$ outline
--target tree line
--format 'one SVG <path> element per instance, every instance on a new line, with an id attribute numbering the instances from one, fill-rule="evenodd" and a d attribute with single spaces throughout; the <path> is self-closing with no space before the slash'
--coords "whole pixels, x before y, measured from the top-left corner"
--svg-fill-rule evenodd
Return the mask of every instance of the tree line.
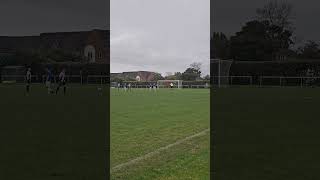
<path id="1" fill-rule="evenodd" d="M 164 80 L 174 80 L 193 81 L 200 81 L 205 80 L 209 81 L 211 76 L 207 75 L 203 77 L 202 76 L 201 66 L 202 64 L 198 62 L 193 62 L 195 63 L 190 64 L 188 68 L 183 72 L 180 72 L 168 73 L 165 75 L 164 76 L 159 73 L 155 73 L 153 79 L 153 81 Z M 132 77 L 122 77 L 124 78 L 116 77 L 112 77 L 111 75 L 111 81 L 113 82 L 132 81 L 136 81 L 136 79 Z"/>
<path id="2" fill-rule="evenodd" d="M 207 75 L 203 77 L 200 75 L 202 75 L 201 66 L 202 64 L 198 62 L 193 62 L 195 63 L 190 64 L 188 68 L 182 73 L 180 72 L 176 72 L 173 74 L 168 74 L 162 79 L 173 80 L 178 80 L 191 81 L 206 80 L 210 80 L 210 76 L 208 75 Z"/>
<path id="3" fill-rule="evenodd" d="M 257 61 L 280 60 L 281 56 L 291 57 L 301 59 L 320 59 L 320 52 L 319 43 L 313 40 L 309 40 L 299 47 L 297 49 L 294 34 L 294 22 L 293 24 L 294 14 L 293 7 L 291 3 L 284 1 L 271 0 L 262 7 L 256 10 L 256 16 L 252 18 L 254 19 L 247 22 L 242 26 L 240 31 L 237 32 L 229 38 L 222 32 L 214 32 L 211 37 L 210 42 L 211 50 L 210 54 L 212 58 Z"/>

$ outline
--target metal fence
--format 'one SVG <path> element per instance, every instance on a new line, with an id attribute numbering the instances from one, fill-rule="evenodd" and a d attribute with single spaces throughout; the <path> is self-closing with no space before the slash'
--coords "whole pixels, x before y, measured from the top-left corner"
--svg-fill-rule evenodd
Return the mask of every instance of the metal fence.
<path id="1" fill-rule="evenodd" d="M 287 76 L 219 76 L 216 76 L 212 77 L 212 82 L 213 87 L 220 87 L 241 86 L 249 86 L 268 87 L 315 87 L 320 86 L 320 77 L 309 77 Z M 229 82 L 227 83 L 220 83 L 222 82 Z"/>
<path id="2" fill-rule="evenodd" d="M 66 82 L 72 84 L 98 84 L 102 85 L 103 84 L 107 84 L 110 82 L 109 77 L 109 76 L 89 75 L 85 76 L 75 75 L 66 75 Z M 26 77 L 21 75 L 5 75 L 1 76 L 1 83 L 18 83 L 16 84 L 26 83 Z M 36 76 L 38 75 L 32 75 L 31 78 L 31 82 L 34 83 L 40 83 L 44 84 L 46 81 L 47 77 L 46 75 L 42 75 Z M 54 82 L 57 83 L 59 78 L 58 75 L 55 75 L 54 78 Z"/>
<path id="3" fill-rule="evenodd" d="M 17 75 L 2 75 L 1 78 L 1 82 L 3 83 L 7 82 L 16 83 L 25 83 L 26 81 L 26 80 L 25 76 Z M 39 77 L 34 75 L 33 76 L 32 74 L 31 79 L 33 82 L 37 82 L 39 81 Z"/>
<path id="4" fill-rule="evenodd" d="M 253 77 L 251 76 L 212 76 L 212 84 L 215 85 L 221 86 L 228 85 L 253 85 Z"/>
<path id="5" fill-rule="evenodd" d="M 133 88 L 151 88 L 155 85 L 157 85 L 157 88 L 170 88 L 169 86 L 165 85 L 158 85 L 157 82 L 151 81 L 153 82 L 135 82 L 131 81 L 129 82 L 124 82 L 120 83 L 120 88 L 123 88 L 124 86 L 128 86 L 129 83 L 130 85 L 130 87 Z M 194 81 L 192 84 L 191 81 L 183 81 L 182 84 L 181 88 L 190 88 L 195 89 L 195 88 L 199 89 L 210 88 L 210 84 L 209 81 L 202 81 L 204 82 L 198 81 Z M 116 88 L 118 87 L 118 83 L 116 82 L 111 82 L 111 87 Z M 176 86 L 174 86 L 174 88 L 179 88 Z"/>
<path id="6" fill-rule="evenodd" d="M 320 87 L 320 76 L 312 77 L 285 76 L 284 76 L 211 76 L 211 84 L 207 81 L 203 81 L 187 82 L 182 84 L 182 88 L 199 88 L 221 87 L 244 86 L 267 87 Z M 103 75 L 89 75 L 85 76 L 75 75 L 66 75 L 66 82 L 72 84 L 89 84 L 106 85 L 111 84 L 111 87 L 117 87 L 117 82 L 110 82 L 109 76 Z M 26 81 L 25 76 L 19 75 L 4 75 L 0 77 L 1 83 L 25 83 Z M 156 82 L 141 82 L 137 83 L 131 82 L 131 88 L 149 88 L 151 84 L 156 84 Z M 46 80 L 46 75 L 32 75 L 31 79 L 32 83 L 40 83 L 44 84 Z M 56 74 L 54 77 L 54 82 L 58 82 L 58 77 Z"/>

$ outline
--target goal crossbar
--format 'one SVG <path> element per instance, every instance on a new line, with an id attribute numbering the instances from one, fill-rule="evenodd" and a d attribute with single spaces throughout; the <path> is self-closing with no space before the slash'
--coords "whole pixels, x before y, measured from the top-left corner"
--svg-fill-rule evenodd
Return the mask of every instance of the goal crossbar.
<path id="1" fill-rule="evenodd" d="M 157 81 L 157 85 L 160 89 L 161 88 L 169 87 L 172 82 L 175 88 L 180 88 L 184 87 L 182 85 L 182 80 L 159 80 Z"/>

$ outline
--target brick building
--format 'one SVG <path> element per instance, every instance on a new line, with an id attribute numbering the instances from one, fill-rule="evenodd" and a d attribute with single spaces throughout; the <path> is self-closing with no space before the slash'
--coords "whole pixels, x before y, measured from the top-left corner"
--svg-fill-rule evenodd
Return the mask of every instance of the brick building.
<path id="1" fill-rule="evenodd" d="M 114 79 L 130 80 L 138 80 L 143 82 L 152 81 L 154 80 L 156 74 L 155 72 L 143 71 L 134 71 L 130 72 L 116 73 L 111 73 L 111 77 L 112 81 Z"/>
<path id="2" fill-rule="evenodd" d="M 110 42 L 109 44 L 110 35 L 109 30 L 100 30 L 96 29 L 91 31 L 65 32 L 47 33 L 43 33 L 38 36 L 19 36 L 15 37 L 9 36 L 0 36 L 0 53 L 8 52 L 13 53 L 18 51 L 33 52 L 39 52 L 47 50 L 58 50 L 81 57 L 78 61 L 89 63 L 110 64 L 109 60 L 110 58 Z"/>

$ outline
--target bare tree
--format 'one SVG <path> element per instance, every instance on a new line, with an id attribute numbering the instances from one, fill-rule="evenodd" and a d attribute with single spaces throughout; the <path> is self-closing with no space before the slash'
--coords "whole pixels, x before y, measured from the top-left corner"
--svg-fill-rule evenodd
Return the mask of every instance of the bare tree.
<path id="1" fill-rule="evenodd" d="M 198 71 L 201 69 L 201 65 L 203 65 L 199 62 L 195 62 L 191 64 L 190 63 L 190 67 Z"/>
<path id="2" fill-rule="evenodd" d="M 280 27 L 284 29 L 292 30 L 293 29 L 292 25 L 292 21 L 294 17 L 292 4 L 286 1 L 282 0 L 269 0 L 265 6 L 261 8 L 258 8 L 256 12 L 259 20 L 264 21 L 266 21 L 270 23 L 270 25 L 274 25 Z"/>

